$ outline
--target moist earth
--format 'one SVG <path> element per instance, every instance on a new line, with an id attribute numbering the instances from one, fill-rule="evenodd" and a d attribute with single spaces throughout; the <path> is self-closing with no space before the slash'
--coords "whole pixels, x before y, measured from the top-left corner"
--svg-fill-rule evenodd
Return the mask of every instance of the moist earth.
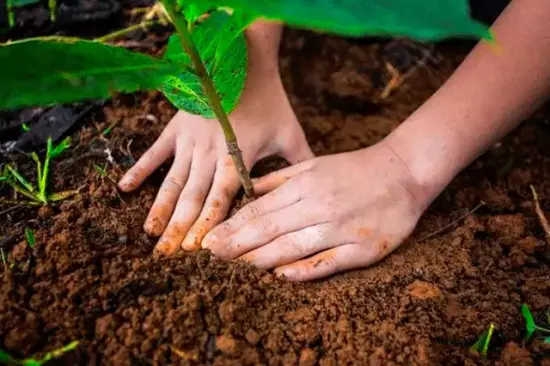
<path id="1" fill-rule="evenodd" d="M 8 258 L 0 277 L 0 347 L 19 357 L 41 354 L 79 339 L 79 347 L 51 364 L 90 365 L 210 364 L 215 365 L 550 365 L 550 346 L 538 340 L 523 344 L 524 323 L 518 308 L 525 302 L 530 306 L 538 322 L 544 324 L 550 304 L 550 249 L 535 211 L 530 185 L 536 187 L 543 211 L 550 211 L 549 108 L 544 108 L 460 174 L 430 207 L 410 239 L 384 261 L 367 269 L 340 274 L 325 280 L 307 283 L 291 283 L 243 263 L 215 260 L 208 252 L 182 253 L 170 259 L 152 256 L 155 240 L 146 236 L 141 227 L 169 164 L 157 172 L 134 194 L 118 194 L 114 182 L 157 137 L 176 110 L 156 92 L 118 96 L 95 110 L 73 133 L 73 147 L 54 162 L 51 186 L 57 191 L 79 188 L 79 195 L 51 207 L 14 206 L 11 188 L 1 187 L 0 246 Z M 446 80 L 472 45 L 454 42 L 427 47 L 404 41 L 350 40 L 298 31 L 286 31 L 280 61 L 284 82 L 292 103 L 316 155 L 353 150 L 375 144 L 396 127 Z M 496 329 L 486 358 L 469 350 L 491 321 Z M 20 170 L 32 177 L 34 169 L 27 157 L 20 155 L 2 155 L 2 163 L 15 160 Z M 268 159 L 255 168 L 257 176 L 284 165 L 279 159 Z M 93 166 L 103 166 L 107 148 L 116 163 L 107 165 L 108 178 L 102 177 Z M 37 244 L 31 249 L 24 240 L 25 227 L 34 230 Z M 403 83 L 392 81 L 392 66 L 405 76 Z M 103 137 L 100 132 L 114 124 L 111 133 Z"/>

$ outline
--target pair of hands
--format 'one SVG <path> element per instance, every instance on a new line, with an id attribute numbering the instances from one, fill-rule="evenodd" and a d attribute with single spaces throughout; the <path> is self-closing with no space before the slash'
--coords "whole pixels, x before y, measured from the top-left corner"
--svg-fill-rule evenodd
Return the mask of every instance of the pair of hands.
<path id="1" fill-rule="evenodd" d="M 252 76 L 247 82 L 239 107 L 230 115 L 248 168 L 268 155 L 278 155 L 295 165 L 255 180 L 256 191 L 263 196 L 244 207 L 234 216 L 222 223 L 240 186 L 239 180 L 217 121 L 179 112 L 168 125 L 155 143 L 125 175 L 118 184 L 123 191 L 133 191 L 156 169 L 169 158 L 176 157 L 164 181 L 144 225 L 145 232 L 160 237 L 156 250 L 168 256 L 181 249 L 191 251 L 202 247 L 210 249 L 215 256 L 228 260 L 240 258 L 264 269 L 272 269 L 292 280 L 301 281 L 324 277 L 345 270 L 367 266 L 383 258 L 393 250 L 410 234 L 425 207 L 425 203 L 404 164 L 385 141 L 367 149 L 337 155 L 314 158 L 277 74 L 271 78 Z"/>

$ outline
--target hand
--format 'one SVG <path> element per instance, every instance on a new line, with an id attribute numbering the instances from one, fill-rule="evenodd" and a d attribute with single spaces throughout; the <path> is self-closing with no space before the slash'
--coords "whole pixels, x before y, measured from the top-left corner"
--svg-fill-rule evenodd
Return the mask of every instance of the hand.
<path id="1" fill-rule="evenodd" d="M 255 184 L 258 193 L 270 192 L 244 207 L 234 216 L 211 231 L 203 241 L 203 247 L 209 248 L 215 256 L 228 260 L 239 258 L 265 269 L 276 268 L 275 272 L 295 281 L 303 281 L 324 277 L 341 271 L 371 265 L 392 252 L 413 230 L 418 220 L 430 201 L 413 179 L 402 161 L 386 143 L 382 142 L 370 148 L 354 152 L 316 158 L 271 174 L 259 179 Z"/>
<path id="2" fill-rule="evenodd" d="M 179 112 L 169 123 L 161 135 L 153 145 L 125 175 L 118 184 L 123 191 L 133 191 L 155 170 L 170 157 L 176 157 L 164 181 L 144 225 L 145 232 L 153 236 L 162 236 L 156 247 L 157 252 L 167 255 L 173 254 L 181 247 L 185 250 L 197 249 L 206 233 L 225 218 L 231 202 L 241 185 L 233 162 L 228 153 L 222 131 L 217 121 Z M 229 117 L 236 132 L 245 163 L 249 169 L 263 157 L 278 154 L 292 164 L 314 157 L 288 100 L 277 72 L 269 73 L 250 72 L 239 106 Z"/>

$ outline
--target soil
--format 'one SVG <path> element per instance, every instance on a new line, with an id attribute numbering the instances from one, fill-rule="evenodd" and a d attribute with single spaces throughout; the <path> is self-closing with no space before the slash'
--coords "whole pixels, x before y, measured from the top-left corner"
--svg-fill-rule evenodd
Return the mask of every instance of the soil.
<path id="1" fill-rule="evenodd" d="M 544 324 L 550 304 L 550 249 L 534 209 L 531 184 L 537 189 L 543 210 L 550 213 L 550 179 L 549 108 L 544 108 L 460 174 L 433 204 L 410 239 L 389 258 L 370 268 L 338 275 L 326 280 L 300 284 L 291 283 L 243 263 L 214 260 L 206 250 L 162 259 L 152 257 L 155 240 L 144 235 L 142 224 L 168 165 L 155 174 L 137 193 L 119 196 L 114 183 L 98 174 L 93 164 L 105 164 L 104 150 L 108 148 L 117 164 L 108 166 L 109 176 L 115 180 L 155 139 L 175 111 L 159 93 L 142 93 L 117 97 L 89 116 L 73 136 L 73 149 L 54 162 L 52 182 L 55 191 L 79 188 L 79 195 L 52 207 L 35 208 L 1 203 L 0 245 L 9 260 L 0 277 L 0 347 L 20 357 L 40 354 L 79 339 L 80 347 L 52 364 L 81 365 L 139 365 L 190 364 L 237 365 L 259 364 L 280 365 L 550 365 L 550 346 L 537 339 L 523 346 L 524 323 L 518 308 L 523 303 L 529 304 L 538 322 Z M 390 132 L 437 89 L 454 70 L 471 45 L 451 43 L 428 49 L 405 41 L 354 41 L 303 32 L 287 31 L 281 57 L 282 75 L 294 107 L 317 155 L 352 150 L 374 144 Z M 478 336 L 493 321 L 496 330 L 486 358 L 469 350 Z M 385 64 L 389 61 L 409 77 L 386 98 L 380 96 L 391 77 Z M 33 167 L 26 156 L 2 156 L 2 162 L 15 159 L 20 169 L 32 177 Z M 281 161 L 272 159 L 258 164 L 257 175 L 281 166 Z M 24 228 L 34 229 L 37 244 L 31 249 L 24 240 Z M 0 190 L 3 201 L 14 197 L 6 186 Z M 108 136 L 100 137 L 101 130 L 116 123 Z M 465 216 L 482 201 L 484 205 Z"/>

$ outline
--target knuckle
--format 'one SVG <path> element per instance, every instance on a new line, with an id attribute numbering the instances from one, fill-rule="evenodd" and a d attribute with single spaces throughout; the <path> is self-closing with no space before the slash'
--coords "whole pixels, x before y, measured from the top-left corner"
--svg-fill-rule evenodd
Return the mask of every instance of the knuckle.
<path id="1" fill-rule="evenodd" d="M 277 232 L 278 226 L 269 216 L 264 216 L 260 218 L 259 218 L 256 223 L 256 229 L 262 233 L 267 235 L 274 234 Z"/>
<path id="2" fill-rule="evenodd" d="M 171 176 L 169 176 L 164 179 L 162 190 L 168 191 L 172 191 L 176 190 L 181 191 L 183 188 L 183 182 L 179 179 L 175 177 Z"/>
<path id="3" fill-rule="evenodd" d="M 246 208 L 245 215 L 250 218 L 258 216 L 260 211 L 260 207 L 256 200 L 255 201 L 247 205 Z"/>

